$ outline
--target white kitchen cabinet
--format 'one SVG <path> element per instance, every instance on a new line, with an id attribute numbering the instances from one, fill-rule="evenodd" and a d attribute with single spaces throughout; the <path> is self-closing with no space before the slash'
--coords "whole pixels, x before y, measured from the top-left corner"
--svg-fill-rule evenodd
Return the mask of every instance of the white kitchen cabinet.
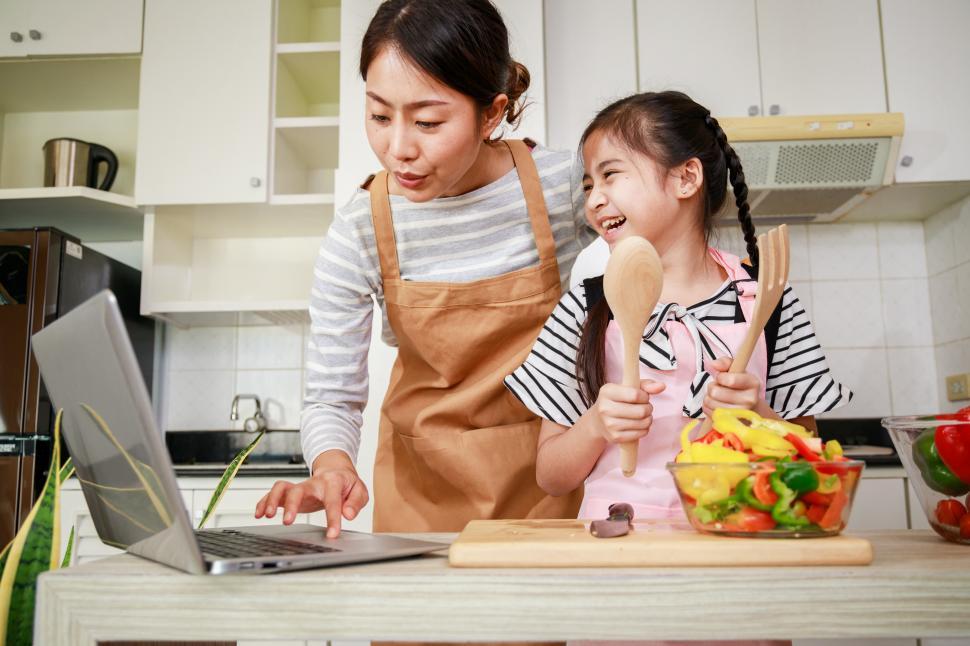
<path id="1" fill-rule="evenodd" d="M 970 145 L 970 130 L 967 126 L 966 106 L 970 103 L 970 85 L 967 81 L 967 63 L 970 59 L 970 42 L 965 35 L 970 21 L 970 3 L 960 0 L 935 0 L 916 4 L 908 0 L 881 0 L 881 9 L 889 110 L 904 113 L 906 124 L 895 177 L 899 183 L 970 180 L 970 157 L 966 153 Z"/>
<path id="2" fill-rule="evenodd" d="M 670 4 L 661 0 L 637 0 L 637 29 L 641 90 L 681 89 L 720 116 L 780 115 L 884 112 L 886 108 L 877 0 L 824 0 L 808 3 L 791 0 L 693 0 Z"/>
<path id="3" fill-rule="evenodd" d="M 0 36 L 0 57 L 99 55 L 111 54 L 136 54 L 141 50 L 143 4 L 141 0 L 46 0 L 0 0 L 0 22 L 3 32 Z"/>
<path id="4" fill-rule="evenodd" d="M 136 203 L 149 205 L 182 204 L 245 203 L 266 202 L 269 145 L 273 4 L 265 0 L 211 0 L 200 4 L 191 0 L 148 0 L 145 11 L 144 48 L 142 59 L 135 192 Z"/>
<path id="5" fill-rule="evenodd" d="M 908 521 L 905 478 L 899 477 L 881 477 L 879 469 L 874 468 L 863 471 L 867 475 L 859 481 L 855 494 L 849 522 L 845 531 L 862 531 L 896 529 L 908 529 Z"/>
<path id="6" fill-rule="evenodd" d="M 634 22 L 634 3 L 630 0 L 598 0 L 593 11 L 589 0 L 546 0 L 544 7 L 546 60 L 545 64 L 546 88 L 549 104 L 547 112 L 548 147 L 562 150 L 576 150 L 582 132 L 598 111 L 614 100 L 637 91 L 635 31 L 630 27 Z M 596 38 L 595 62 L 590 57 L 590 49 L 581 45 L 591 38 Z M 595 63 L 595 72 L 589 69 Z M 610 38 L 601 38 L 608 33 Z"/>
<path id="7" fill-rule="evenodd" d="M 681 90 L 719 116 L 740 116 L 761 113 L 762 97 L 759 70 L 757 24 L 754 0 L 689 0 L 673 3 L 662 0 L 636 0 L 636 28 L 640 91 Z M 577 79 L 597 72 L 591 67 L 577 72 Z"/>

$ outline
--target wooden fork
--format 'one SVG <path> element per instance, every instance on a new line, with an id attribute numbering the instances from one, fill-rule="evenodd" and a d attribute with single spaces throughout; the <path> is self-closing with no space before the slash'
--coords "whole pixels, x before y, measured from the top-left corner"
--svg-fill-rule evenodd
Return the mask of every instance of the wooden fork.
<path id="1" fill-rule="evenodd" d="M 732 361 L 729 372 L 740 373 L 745 371 L 758 339 L 772 313 L 782 297 L 789 273 L 789 242 L 787 225 L 783 224 L 758 237 L 759 260 L 758 273 L 758 287 L 753 312 L 748 331 Z M 710 416 L 705 419 L 701 429 L 701 437 L 711 430 L 713 422 Z"/>

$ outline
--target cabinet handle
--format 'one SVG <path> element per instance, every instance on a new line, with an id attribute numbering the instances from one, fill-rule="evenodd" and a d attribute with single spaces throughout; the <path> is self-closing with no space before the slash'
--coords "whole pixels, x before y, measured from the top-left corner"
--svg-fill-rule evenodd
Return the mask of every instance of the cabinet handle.
<path id="1" fill-rule="evenodd" d="M 758 105 L 751 105 L 748 109 L 748 115 L 751 116 L 756 116 L 759 114 L 760 110 Z"/>
<path id="2" fill-rule="evenodd" d="M 42 39 L 42 33 L 35 29 L 31 29 L 28 33 L 30 38 L 35 41 L 38 41 Z"/>
<path id="3" fill-rule="evenodd" d="M 250 180 L 250 185 L 255 188 L 260 186 L 261 184 L 261 179 L 258 177 L 252 177 Z"/>
<path id="4" fill-rule="evenodd" d="M 781 105 L 776 104 L 772 104 L 769 109 L 769 114 L 773 116 L 775 116 L 779 115 L 781 111 L 780 106 Z"/>
<path id="5" fill-rule="evenodd" d="M 910 167 L 913 162 L 912 156 L 906 155 L 900 159 L 900 165 L 904 167 Z"/>
<path id="6" fill-rule="evenodd" d="M 23 40 L 23 35 L 19 32 L 13 31 L 15 32 L 10 32 L 10 38 L 13 42 L 18 43 L 22 42 Z"/>

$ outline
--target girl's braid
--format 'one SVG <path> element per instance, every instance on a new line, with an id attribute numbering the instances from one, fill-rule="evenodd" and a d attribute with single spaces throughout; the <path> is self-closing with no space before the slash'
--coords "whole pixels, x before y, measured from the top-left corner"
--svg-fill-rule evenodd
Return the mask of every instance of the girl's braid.
<path id="1" fill-rule="evenodd" d="M 723 152 L 728 170 L 730 182 L 733 190 L 738 211 L 738 219 L 742 229 L 746 243 L 748 255 L 753 266 L 758 266 L 759 257 L 755 227 L 750 215 L 750 208 L 747 201 L 748 191 L 741 162 L 737 154 L 728 142 L 726 135 L 716 119 L 708 113 L 705 117 L 705 124 L 713 131 L 716 142 Z"/>

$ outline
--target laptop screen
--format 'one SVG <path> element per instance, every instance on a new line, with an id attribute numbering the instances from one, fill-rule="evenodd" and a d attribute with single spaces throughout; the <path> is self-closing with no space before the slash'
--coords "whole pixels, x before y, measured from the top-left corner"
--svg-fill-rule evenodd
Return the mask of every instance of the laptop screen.
<path id="1" fill-rule="evenodd" d="M 149 539 L 167 537 L 162 542 L 171 543 L 171 533 L 184 538 L 192 533 L 187 514 L 179 496 L 173 470 L 156 427 L 149 397 L 113 295 L 104 290 L 33 336 L 32 347 L 55 408 L 63 410 L 61 433 L 71 455 L 99 536 L 106 543 L 123 549 Z"/>

